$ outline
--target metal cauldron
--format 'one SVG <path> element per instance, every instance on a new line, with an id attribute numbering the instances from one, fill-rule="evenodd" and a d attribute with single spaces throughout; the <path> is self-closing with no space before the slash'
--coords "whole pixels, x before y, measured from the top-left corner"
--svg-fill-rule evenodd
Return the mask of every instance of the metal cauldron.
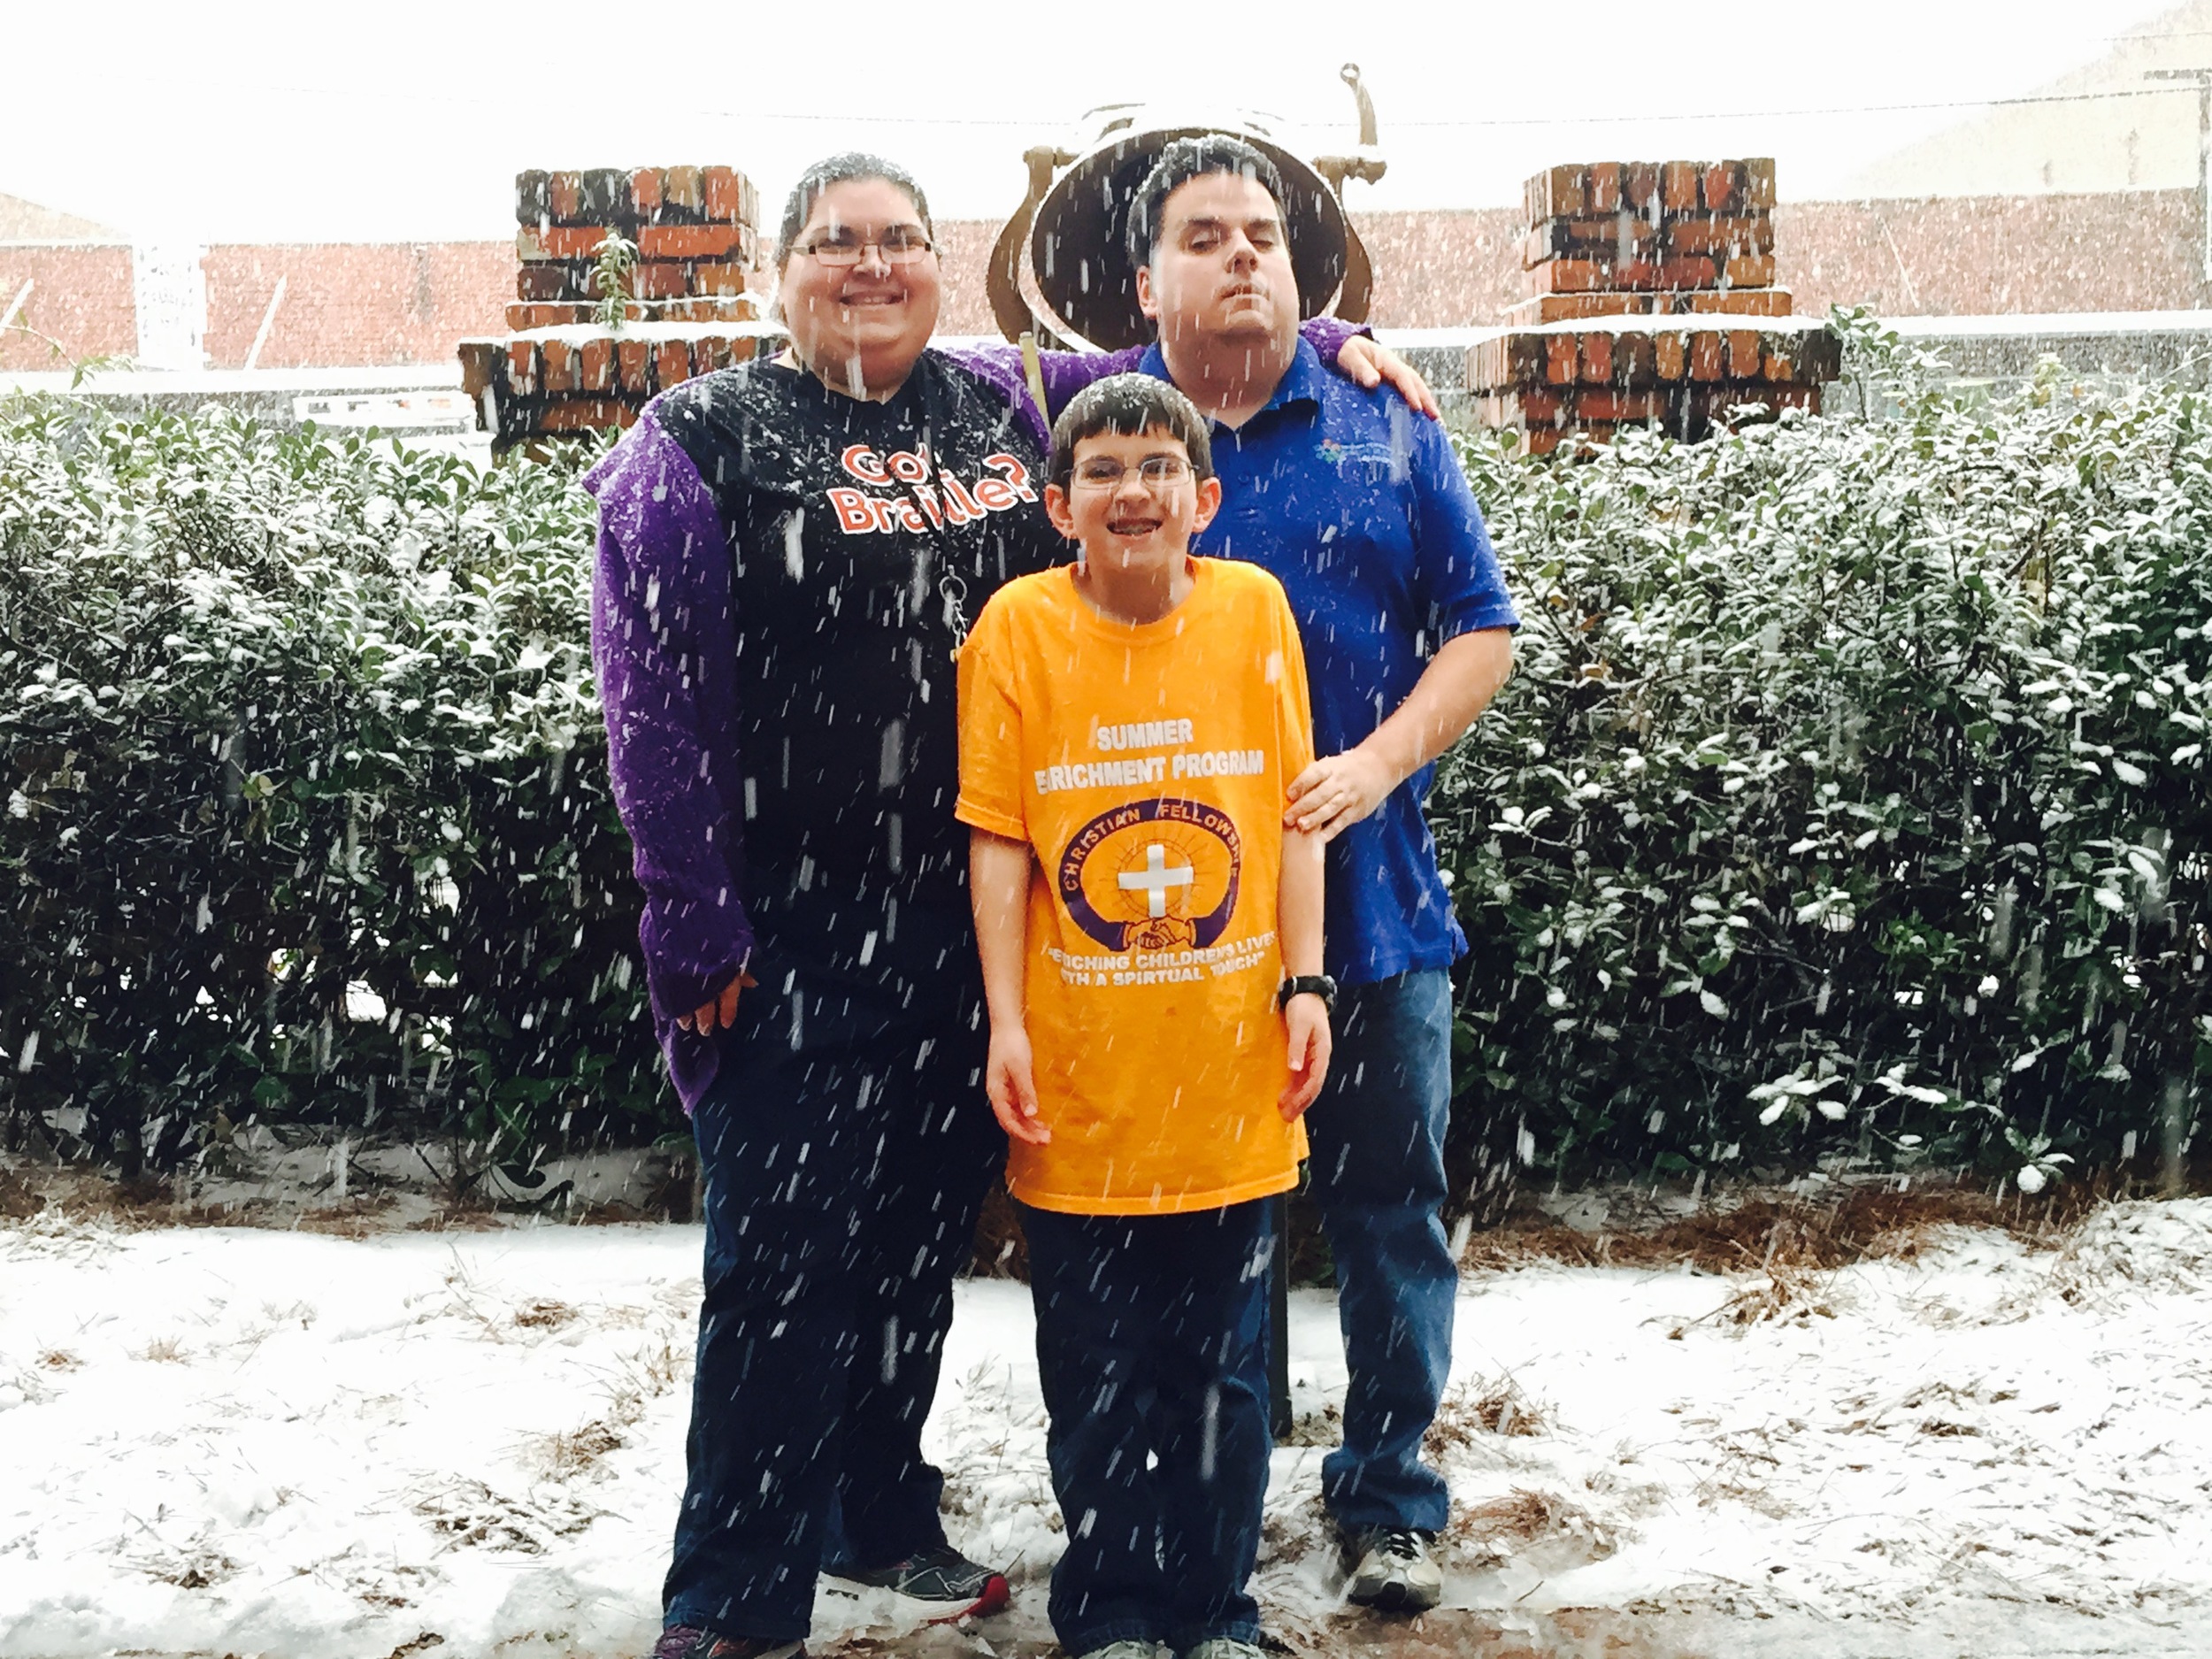
<path id="1" fill-rule="evenodd" d="M 1349 178 L 1371 182 L 1384 175 L 1373 108 L 1355 64 L 1340 72 L 1357 99 L 1361 141 L 1354 154 L 1304 159 L 1287 150 L 1273 134 L 1281 123 L 1260 112 L 1187 111 L 1147 104 L 1110 104 L 1084 117 L 1076 149 L 1037 146 L 1024 154 L 1030 175 L 1025 198 L 996 238 L 987 285 L 995 320 L 1010 341 L 1029 333 L 1047 346 L 1112 350 L 1146 344 L 1153 333 L 1136 300 L 1134 264 L 1126 244 L 1126 223 L 1136 188 L 1171 140 L 1210 133 L 1234 135 L 1268 156 L 1281 171 L 1287 191 L 1287 238 L 1304 318 L 1329 311 L 1353 323 L 1365 321 L 1372 286 L 1369 257 L 1342 205 L 1342 188 Z M 1041 303 L 1022 290 L 1024 250 Z"/>

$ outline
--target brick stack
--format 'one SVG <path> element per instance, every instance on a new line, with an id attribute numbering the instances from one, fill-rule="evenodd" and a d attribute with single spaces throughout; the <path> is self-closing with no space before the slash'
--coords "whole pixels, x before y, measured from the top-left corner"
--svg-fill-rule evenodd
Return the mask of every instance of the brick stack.
<path id="1" fill-rule="evenodd" d="M 760 263 L 758 192 L 742 172 L 726 166 L 523 172 L 517 179 L 518 255 L 517 300 L 507 307 L 508 337 L 460 342 L 464 382 L 500 449 L 535 439 L 633 424 L 646 400 L 686 379 L 751 357 L 762 339 L 780 332 L 761 322 L 762 304 L 745 290 L 746 278 Z M 622 327 L 603 323 L 597 260 L 602 243 L 613 232 L 636 244 L 637 260 L 626 277 Z"/>
<path id="2" fill-rule="evenodd" d="M 1533 293 L 1508 311 L 1506 331 L 1470 349 L 1467 381 L 1486 425 L 1521 431 L 1532 453 L 1604 442 L 1625 425 L 1654 426 L 1686 442 L 1701 438 L 1751 405 L 1769 413 L 1793 407 L 1817 411 L 1820 386 L 1839 372 L 1839 342 L 1819 323 L 1792 317 L 1789 291 L 1775 286 L 1775 164 L 1759 158 L 1714 162 L 1606 163 L 1553 166 L 1527 181 L 1523 262 Z"/>

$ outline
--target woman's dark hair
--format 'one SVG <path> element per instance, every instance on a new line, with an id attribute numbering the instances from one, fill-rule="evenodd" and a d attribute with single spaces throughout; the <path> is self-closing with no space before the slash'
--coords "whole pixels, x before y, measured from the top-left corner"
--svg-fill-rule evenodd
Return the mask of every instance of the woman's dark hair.
<path id="1" fill-rule="evenodd" d="M 780 273 L 808 221 L 818 198 L 828 188 L 837 183 L 880 180 L 899 188 L 910 197 L 926 231 L 934 239 L 933 227 L 925 194 L 912 175 L 895 164 L 867 152 L 848 151 L 825 157 L 810 165 L 795 182 L 787 200 L 774 251 L 774 265 Z"/>
<path id="2" fill-rule="evenodd" d="M 1127 246 L 1134 265 L 1149 266 L 1164 228 L 1165 203 L 1174 191 L 1190 180 L 1218 173 L 1241 175 L 1260 183 L 1274 200 L 1279 216 L 1287 231 L 1286 186 L 1276 164 L 1254 146 L 1224 134 L 1210 134 L 1171 141 L 1136 190 L 1127 225 Z"/>
<path id="3" fill-rule="evenodd" d="M 1195 477 L 1202 481 L 1213 476 L 1207 422 L 1189 399 L 1171 383 L 1143 373 L 1125 373 L 1101 379 L 1080 391 L 1064 409 L 1052 428 L 1048 480 L 1064 491 L 1071 482 L 1076 446 L 1084 439 L 1106 434 L 1132 437 L 1158 431 L 1182 442 Z"/>

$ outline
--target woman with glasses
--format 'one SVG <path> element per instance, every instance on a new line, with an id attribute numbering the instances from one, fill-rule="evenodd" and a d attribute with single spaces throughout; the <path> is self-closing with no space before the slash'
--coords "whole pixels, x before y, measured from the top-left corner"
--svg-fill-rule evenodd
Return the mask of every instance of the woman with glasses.
<path id="1" fill-rule="evenodd" d="M 966 884 L 966 833 L 957 823 L 953 654 L 982 601 L 1006 580 L 1048 566 L 1060 546 L 1041 508 L 1046 434 L 1013 348 L 965 354 L 931 349 L 941 278 L 925 195 L 901 168 L 851 153 L 811 166 L 790 193 L 776 245 L 780 308 L 791 343 L 780 357 L 699 378 L 662 396 L 588 480 L 602 509 L 593 633 L 617 795 L 647 900 L 641 931 L 657 1027 L 700 1146 L 707 1238 L 687 1471 L 656 1659 L 755 1659 L 801 1655 L 832 1515 L 841 1517 L 839 1572 L 920 1600 L 948 1618 L 1004 1605 L 1006 1579 L 949 1547 L 938 1516 L 942 1478 L 920 1455 L 957 1271 L 1003 1148 L 980 1083 L 987 1036 Z M 1083 382 L 1134 362 L 1133 354 L 1047 359 L 1048 394 L 1056 407 Z M 1325 362 L 1336 360 L 1351 330 L 1325 319 L 1307 326 Z"/>

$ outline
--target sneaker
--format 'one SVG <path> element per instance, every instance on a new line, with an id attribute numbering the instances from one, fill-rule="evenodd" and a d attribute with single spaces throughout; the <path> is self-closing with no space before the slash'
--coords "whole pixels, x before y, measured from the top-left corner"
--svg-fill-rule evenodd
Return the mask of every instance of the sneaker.
<path id="1" fill-rule="evenodd" d="M 653 1650 L 652 1659 L 807 1659 L 803 1641 L 752 1638 L 726 1638 L 702 1628 L 679 1625 L 666 1628 Z"/>
<path id="2" fill-rule="evenodd" d="M 1159 1659 L 1166 1651 L 1152 1642 L 1134 1640 L 1121 1640 L 1086 1653 L 1079 1659 Z"/>
<path id="3" fill-rule="evenodd" d="M 837 1575 L 854 1582 L 892 1590 L 898 1594 L 929 1602 L 958 1604 L 956 1610 L 947 1612 L 931 1622 L 949 1623 L 965 1617 L 987 1616 L 1005 1609 L 1010 1600 L 1010 1588 L 1004 1574 L 968 1559 L 947 1544 L 940 1544 L 884 1569 L 852 1571 Z"/>
<path id="4" fill-rule="evenodd" d="M 1181 1659 L 1268 1659 L 1263 1650 L 1256 1645 L 1237 1639 L 1215 1638 L 1204 1640 L 1185 1652 Z"/>
<path id="5" fill-rule="evenodd" d="M 1352 1602 L 1393 1612 L 1420 1613 L 1437 1606 L 1442 1593 L 1441 1573 L 1433 1555 L 1431 1535 L 1405 1527 L 1355 1528 L 1346 1534 L 1346 1556 L 1354 1563 L 1346 1594 Z"/>

